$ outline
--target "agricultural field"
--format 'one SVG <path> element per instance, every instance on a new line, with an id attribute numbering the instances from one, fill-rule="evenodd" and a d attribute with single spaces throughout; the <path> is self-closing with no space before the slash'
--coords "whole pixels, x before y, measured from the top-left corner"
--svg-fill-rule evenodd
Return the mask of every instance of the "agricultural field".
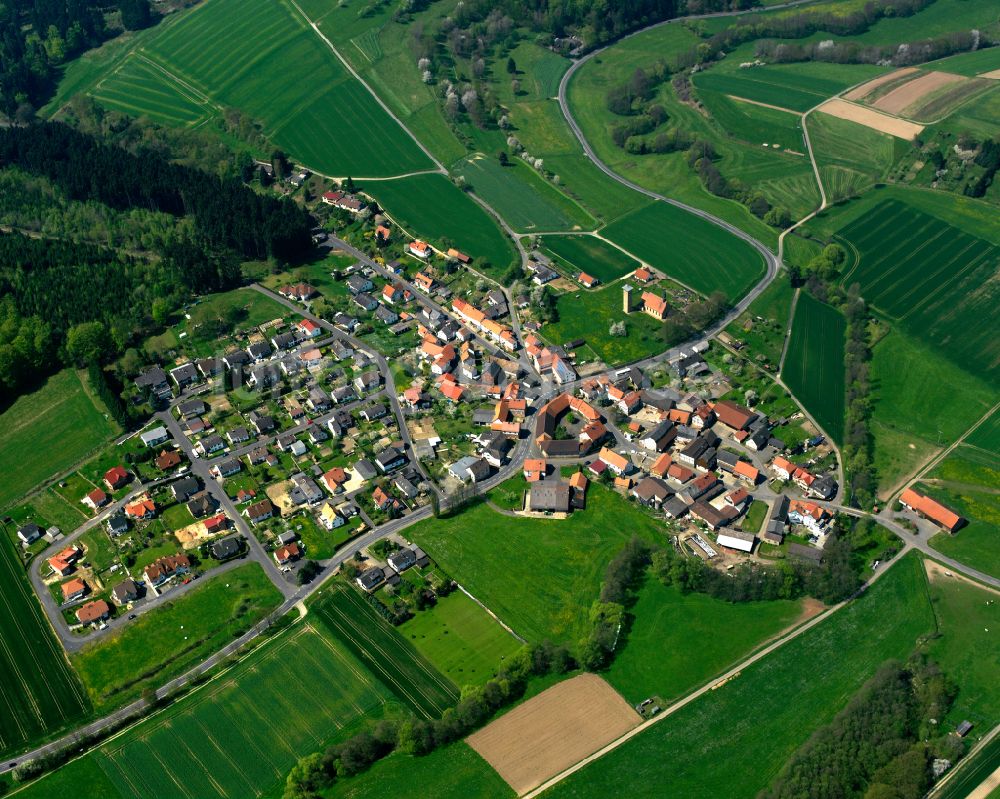
<path id="1" fill-rule="evenodd" d="M 859 193 L 883 178 L 907 146 L 903 140 L 874 130 L 868 127 L 824 113 L 814 113 L 809 116 L 807 123 L 813 149 L 829 201 L 836 202 Z"/>
<path id="2" fill-rule="evenodd" d="M 503 166 L 493 157 L 478 153 L 455 165 L 454 171 L 465 178 L 467 185 L 488 203 L 519 233 L 531 233 L 549 231 L 591 229 L 597 224 L 591 215 L 539 175 L 521 159 L 512 158 L 507 166 Z"/>
<path id="3" fill-rule="evenodd" d="M 7 758 L 26 745 L 60 731 L 88 714 L 92 708 L 50 627 L 8 536 L 0 536 L 0 684 L 0 696 L 4 709 L 0 717 L 0 754 Z"/>
<path id="4" fill-rule="evenodd" d="M 569 235 L 543 237 L 543 247 L 569 273 L 583 271 L 598 279 L 602 284 L 607 284 L 637 269 L 640 265 L 638 261 L 599 238 L 586 235 Z"/>
<path id="5" fill-rule="evenodd" d="M 799 112 L 805 112 L 852 85 L 881 74 L 886 69 L 869 65 L 810 62 L 791 64 L 775 64 L 747 69 L 738 69 L 740 50 L 731 54 L 716 67 L 698 74 L 693 81 L 696 87 Z"/>
<path id="6" fill-rule="evenodd" d="M 630 703 L 635 704 L 648 697 L 657 696 L 668 703 L 696 688 L 749 654 L 765 641 L 791 625 L 803 614 L 804 604 L 799 601 L 729 603 L 695 592 L 683 594 L 675 586 L 665 586 L 651 575 L 639 592 L 637 602 L 629 611 L 633 619 L 624 643 L 604 676 Z"/>
<path id="7" fill-rule="evenodd" d="M 846 321 L 838 310 L 815 299 L 803 291 L 797 302 L 788 349 L 782 371 L 782 378 L 800 401 L 833 440 L 839 442 L 843 440 L 845 417 L 845 349 Z"/>
<path id="8" fill-rule="evenodd" d="M 1000 49 L 993 47 L 951 56 L 924 64 L 924 68 L 944 71 L 969 77 L 974 77 L 978 75 L 1000 69 Z"/>
<path id="9" fill-rule="evenodd" d="M 89 644 L 72 657 L 73 664 L 80 675 L 95 708 L 106 711 L 135 698 L 147 687 L 156 687 L 183 672 L 244 632 L 281 603 L 281 595 L 259 565 L 250 563 L 206 581 L 177 600 L 172 600 L 142 615 L 131 623 Z"/>
<path id="10" fill-rule="evenodd" d="M 726 330 L 730 335 L 743 343 L 750 353 L 757 359 L 762 358 L 774 368 L 779 363 L 794 291 L 785 275 L 779 275 Z"/>
<path id="11" fill-rule="evenodd" d="M 262 122 L 268 138 L 310 168 L 329 175 L 392 175 L 432 167 L 432 163 L 406 132 L 383 110 L 365 88 L 348 73 L 327 46 L 288 5 L 256 0 L 214 0 L 178 15 L 139 40 L 130 55 L 87 89 L 98 101 L 106 101 L 110 107 L 171 124 L 189 125 L 220 114 L 224 107 L 234 107 Z M 256 79 L 246 80 L 251 71 Z"/>
<path id="12" fill-rule="evenodd" d="M 998 502 L 996 474 L 1000 469 L 1000 462 L 995 456 L 988 459 L 979 453 L 973 454 L 958 448 L 926 480 L 918 484 L 918 489 L 928 494 L 967 519 L 968 523 L 953 535 L 945 532 L 938 533 L 931 540 L 931 546 L 943 554 L 993 576 L 1000 576 L 1000 502 Z M 957 470 L 963 479 L 959 481 L 936 476 L 940 474 L 952 476 Z"/>
<path id="13" fill-rule="evenodd" d="M 85 372 L 66 369 L 48 378 L 42 386 L 32 393 L 23 395 L 0 413 L 0 464 L 18 464 L 17 470 L 8 470 L 0 490 L 0 508 L 4 508 L 37 485 L 67 469 L 119 432 L 118 426 L 107 414 L 103 404 L 91 393 Z"/>
<path id="14" fill-rule="evenodd" d="M 416 712 L 429 718 L 439 716 L 459 698 L 458 688 L 395 629 L 383 619 L 357 590 L 341 582 L 331 582 L 319 599 L 311 603 L 310 610 L 324 627 L 389 687 L 398 698 L 412 707 Z"/>
<path id="15" fill-rule="evenodd" d="M 394 703 L 390 694 L 342 646 L 307 625 L 300 625 L 271 640 L 233 667 L 174 705 L 27 789 L 23 796 L 52 796 L 48 789 L 63 783 L 62 774 L 80 775 L 84 784 L 101 789 L 97 796 L 162 799 L 259 795 L 277 788 L 300 756 L 352 732 L 364 714 L 380 714 Z M 310 690 L 319 683 L 323 691 Z"/>
<path id="16" fill-rule="evenodd" d="M 935 794 L 936 799 L 968 799 L 978 787 L 1000 767 L 1000 736 L 997 736 L 974 755 L 971 760 L 962 761 L 960 770 L 954 774 L 939 792 Z M 985 799 L 996 799 L 1000 794 L 1000 789 L 991 791 Z"/>
<path id="17" fill-rule="evenodd" d="M 522 645 L 481 607 L 464 593 L 457 591 L 438 600 L 436 605 L 417 614 L 398 628 L 399 633 L 448 678 L 457 686 L 481 684 L 495 675 L 502 660 L 518 651 Z"/>
<path id="18" fill-rule="evenodd" d="M 765 146 L 775 150 L 775 144 L 781 149 L 805 154 L 805 146 L 800 115 L 734 99 L 727 95 L 705 89 L 699 89 L 698 96 L 706 107 L 711 115 L 722 127 L 729 136 L 757 147 Z"/>
<path id="19" fill-rule="evenodd" d="M 492 217 L 443 175 L 429 174 L 368 184 L 364 187 L 395 220 L 410 234 L 424 238 L 437 247 L 453 246 L 471 255 L 474 268 L 499 277 L 516 258 L 513 245 Z"/>
<path id="20" fill-rule="evenodd" d="M 845 270 L 843 284 L 860 283 L 862 295 L 868 303 L 915 336 L 937 347 L 958 365 L 994 383 L 1000 379 L 1000 339 L 990 325 L 968 325 L 967 319 L 990 319 L 1000 294 L 993 278 L 1000 262 L 1000 247 L 955 227 L 896 199 L 876 204 L 867 215 L 845 225 L 837 237 L 846 244 L 855 265 Z M 907 230 L 907 236 L 894 236 L 900 230 Z"/>
<path id="21" fill-rule="evenodd" d="M 887 497 L 910 474 L 937 451 L 958 438 L 988 411 L 995 399 L 995 392 L 990 385 L 961 369 L 936 350 L 903 331 L 893 329 L 872 348 L 871 372 L 873 389 L 871 396 L 872 413 L 870 427 L 874 440 L 874 461 L 881 494 Z"/>
<path id="22" fill-rule="evenodd" d="M 719 227 L 668 203 L 656 202 L 621 218 L 601 231 L 602 235 L 684 284 L 705 295 L 721 290 L 731 302 L 741 297 L 765 274 L 763 257 L 748 244 Z"/>
<path id="23" fill-rule="evenodd" d="M 533 642 L 550 641 L 574 644 L 588 632 L 588 615 L 591 604 L 598 596 L 605 568 L 633 534 L 649 540 L 663 540 L 662 523 L 611 491 L 595 484 L 588 489 L 586 509 L 564 520 L 516 519 L 499 514 L 483 502 L 451 518 L 427 520 L 412 527 L 408 533 L 442 568 L 521 636 Z"/>
<path id="24" fill-rule="evenodd" d="M 920 560 L 912 555 L 893 565 L 865 594 L 821 623 L 746 669 L 725 685 L 707 693 L 553 788 L 547 795 L 554 797 L 601 797 L 620 794 L 626 785 L 633 796 L 659 796 L 667 783 L 675 796 L 724 796 L 733 799 L 750 799 L 767 787 L 794 750 L 806 740 L 817 727 L 828 722 L 885 660 L 906 658 L 916 646 L 918 637 L 934 630 L 934 615 L 926 595 L 926 582 Z M 822 678 L 804 664 L 824 663 Z"/>

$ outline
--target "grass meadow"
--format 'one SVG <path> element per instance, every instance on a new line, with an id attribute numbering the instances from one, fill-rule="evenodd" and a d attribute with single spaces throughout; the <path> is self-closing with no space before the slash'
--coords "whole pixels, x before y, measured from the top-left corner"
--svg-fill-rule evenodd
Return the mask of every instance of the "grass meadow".
<path id="1" fill-rule="evenodd" d="M 632 620 L 625 642 L 603 676 L 632 704 L 655 695 L 667 702 L 683 695 L 709 680 L 755 649 L 764 641 L 792 624 L 800 614 L 803 605 L 797 601 L 730 603 L 698 593 L 683 594 L 675 586 L 665 586 L 651 575 L 639 592 L 637 602 L 629 611 Z"/>
<path id="2" fill-rule="evenodd" d="M 1000 261 L 1000 247 L 955 227 L 940 219 L 897 200 L 887 200 L 874 206 L 868 214 L 845 225 L 837 234 L 847 245 L 855 264 L 844 273 L 844 285 L 859 282 L 866 301 L 915 336 L 935 346 L 958 365 L 994 383 L 1000 382 L 1000 339 L 993 325 L 973 323 L 993 317 L 1000 291 L 994 278 Z"/>
<path id="3" fill-rule="evenodd" d="M 835 202 L 861 192 L 883 178 L 907 146 L 902 140 L 849 121 L 837 118 L 825 113 L 817 112 L 809 116 L 807 122 L 810 138 L 829 202 Z"/>
<path id="4" fill-rule="evenodd" d="M 166 711 L 102 746 L 94 756 L 123 799 L 254 796 L 282 782 L 298 758 L 347 732 L 366 714 L 377 713 L 392 700 L 387 690 L 339 644 L 305 624 L 280 635 L 236 666 Z"/>
<path id="5" fill-rule="evenodd" d="M 979 50 L 963 53 L 927 63 L 922 66 L 926 69 L 935 70 L 953 73 L 969 77 L 973 77 L 982 73 L 1000 69 L 1000 49 L 994 48 L 985 48 Z"/>
<path id="6" fill-rule="evenodd" d="M 503 166 L 492 156 L 475 154 L 456 165 L 455 171 L 464 177 L 475 193 L 491 205 L 516 231 L 526 233 L 593 228 L 598 223 L 581 206 L 564 195 L 519 158 L 512 158 L 508 166 Z"/>
<path id="7" fill-rule="evenodd" d="M 442 175 L 426 174 L 396 180 L 376 182 L 364 185 L 365 191 L 371 193 L 385 210 L 410 234 L 426 239 L 439 248 L 453 246 L 471 255 L 475 269 L 496 275 L 502 274 L 516 257 L 514 247 L 494 219 L 473 200 Z"/>
<path id="8" fill-rule="evenodd" d="M 455 684 L 439 672 L 435 666 L 373 609 L 364 596 L 351 586 L 337 581 L 329 583 L 318 600 L 311 603 L 310 610 L 321 624 L 392 690 L 400 700 L 411 706 L 416 712 L 429 718 L 439 716 L 458 700 L 459 692 Z"/>
<path id="9" fill-rule="evenodd" d="M 742 342 L 755 355 L 763 358 L 774 367 L 778 364 L 782 351 L 793 294 L 793 290 L 785 275 L 779 275 L 749 307 L 726 329 L 729 334 Z"/>
<path id="10" fill-rule="evenodd" d="M 52 632 L 11 542 L 7 536 L 0 536 L 0 673 L 0 700 L 4 709 L 0 716 L 0 752 L 5 757 L 30 743 L 59 731 L 88 714 L 91 708 L 85 693 Z"/>
<path id="11" fill-rule="evenodd" d="M 624 216 L 601 231 L 604 236 L 677 280 L 706 295 L 720 290 L 731 302 L 743 296 L 765 274 L 763 257 L 748 244 L 715 225 L 667 203 L 657 202 Z"/>
<path id="12" fill-rule="evenodd" d="M 839 443 L 843 440 L 845 417 L 845 347 L 846 321 L 838 310 L 802 291 L 798 300 L 782 377 L 801 403 L 832 438 Z"/>
<path id="13" fill-rule="evenodd" d="M 281 603 L 281 595 L 258 564 L 250 563 L 206 581 L 177 600 L 170 600 L 127 625 L 95 641 L 72 656 L 72 660 L 86 687 L 95 708 L 104 712 L 135 698 L 147 687 L 156 687 L 181 673 L 243 633 Z"/>
<path id="14" fill-rule="evenodd" d="M 496 512 L 483 502 L 453 517 L 423 521 L 410 529 L 410 536 L 449 574 L 514 630 L 529 641 L 551 640 L 573 645 L 587 633 L 590 604 L 597 599 L 606 566 L 633 534 L 651 540 L 662 540 L 663 524 L 610 490 L 593 484 L 588 491 L 586 509 L 563 520 L 535 519 L 514 519 Z"/>
<path id="15" fill-rule="evenodd" d="M 481 607 L 464 593 L 458 591 L 439 599 L 435 606 L 420 612 L 398 628 L 399 633 L 457 686 L 481 684 L 495 675 L 498 668 L 504 658 L 513 655 L 522 645 Z"/>
<path id="16" fill-rule="evenodd" d="M 107 416 L 106 411 L 98 399 L 92 395 L 84 373 L 66 369 L 50 377 L 36 391 L 21 396 L 0 414 L 0 462 L 9 465 L 18 464 L 18 469 L 8 469 L 0 489 L 0 508 L 4 508 L 37 485 L 67 469 L 119 432 L 117 424 Z"/>
<path id="17" fill-rule="evenodd" d="M 751 799 L 769 784 L 795 749 L 803 743 L 817 727 L 828 722 L 886 659 L 905 658 L 914 650 L 919 637 L 935 629 L 921 562 L 911 555 L 898 563 L 861 597 L 805 633 L 741 672 L 737 678 L 706 694 L 553 788 L 546 796 L 583 798 L 621 795 L 626 785 L 631 797 L 662 797 L 666 785 L 673 796 L 723 796 L 733 799 Z"/>
<path id="18" fill-rule="evenodd" d="M 599 238 L 586 235 L 569 235 L 567 236 L 550 236 L 543 239 L 544 248 L 562 265 L 571 273 L 583 271 L 607 284 L 637 269 L 640 264 L 633 258 Z"/>
<path id="19" fill-rule="evenodd" d="M 730 136 L 760 148 L 765 144 L 772 148 L 777 143 L 781 148 L 802 153 L 806 152 L 799 115 L 736 100 L 724 94 L 706 89 L 699 89 L 698 95 L 712 116 Z"/>
<path id="20" fill-rule="evenodd" d="M 220 112 L 223 107 L 234 107 L 261 121 L 268 138 L 310 168 L 331 175 L 392 175 L 432 167 L 430 160 L 359 82 L 352 78 L 321 39 L 288 4 L 254 0 L 212 0 L 155 29 L 140 41 L 138 48 L 89 90 L 99 101 L 135 116 L 147 115 L 164 123 L 189 125 Z"/>

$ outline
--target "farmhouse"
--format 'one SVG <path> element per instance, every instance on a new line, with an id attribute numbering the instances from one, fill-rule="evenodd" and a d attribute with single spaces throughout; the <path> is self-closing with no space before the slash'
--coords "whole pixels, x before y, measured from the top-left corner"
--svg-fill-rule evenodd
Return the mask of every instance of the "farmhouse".
<path id="1" fill-rule="evenodd" d="M 904 507 L 926 518 L 947 531 L 953 533 L 965 523 L 965 519 L 948 508 L 930 497 L 919 493 L 910 487 L 902 492 L 899 501 Z"/>
<path id="2" fill-rule="evenodd" d="M 723 424 L 735 430 L 743 430 L 747 429 L 752 421 L 756 418 L 757 414 L 729 400 L 721 400 L 715 404 L 713 409 L 718 420 Z"/>

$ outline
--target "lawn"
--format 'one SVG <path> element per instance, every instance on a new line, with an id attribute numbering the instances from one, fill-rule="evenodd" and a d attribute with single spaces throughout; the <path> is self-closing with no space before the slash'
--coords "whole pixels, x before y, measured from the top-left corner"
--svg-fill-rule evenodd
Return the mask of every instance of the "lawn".
<path id="1" fill-rule="evenodd" d="M 145 37 L 134 53 L 89 91 L 111 107 L 172 124 L 186 125 L 198 120 L 197 114 L 219 116 L 223 107 L 234 107 L 262 122 L 265 135 L 295 159 L 320 172 L 333 175 L 391 175 L 432 167 L 430 160 L 364 88 L 344 68 L 322 40 L 289 5 L 258 0 L 211 0 L 162 24 Z"/>
<path id="2" fill-rule="evenodd" d="M 543 246 L 569 273 L 586 272 L 605 284 L 610 283 L 626 274 L 630 273 L 640 266 L 638 261 L 599 238 L 587 235 L 568 235 L 543 237 Z"/>
<path id="3" fill-rule="evenodd" d="M 881 492 L 887 493 L 937 450 L 955 440 L 985 414 L 995 400 L 995 393 L 988 384 L 958 367 L 938 351 L 903 331 L 893 330 L 873 348 L 871 370 L 873 390 L 871 395 L 872 413 L 870 426 L 874 439 L 874 460 Z"/>
<path id="4" fill-rule="evenodd" d="M 693 81 L 696 87 L 801 112 L 806 111 L 850 86 L 883 73 L 885 68 L 856 64 L 831 64 L 820 62 L 809 62 L 790 64 L 775 64 L 743 70 L 738 69 L 738 58 L 734 55 L 718 67 L 698 74 Z"/>
<path id="5" fill-rule="evenodd" d="M 463 177 L 474 192 L 488 203 L 518 232 L 529 233 L 548 231 L 591 229 L 597 224 L 593 217 L 519 158 L 513 158 L 504 167 L 494 157 L 476 153 L 455 166 L 454 171 Z"/>
<path id="6" fill-rule="evenodd" d="M 769 506 L 766 502 L 758 500 L 754 500 L 742 520 L 740 524 L 744 530 L 755 533 L 759 533 L 769 510 Z"/>
<path id="7" fill-rule="evenodd" d="M 932 345 L 969 372 L 996 384 L 1000 379 L 1000 341 L 995 325 L 975 323 L 992 318 L 1000 293 L 995 275 L 1000 263 L 1000 247 L 898 199 L 890 199 L 874 205 L 867 214 L 844 225 L 836 236 L 846 244 L 854 260 L 843 276 L 845 286 L 858 281 L 865 300 L 916 337 Z M 897 236 L 900 230 L 906 230 L 906 236 Z M 995 216 L 990 228 L 997 228 Z"/>
<path id="8" fill-rule="evenodd" d="M 846 321 L 838 310 L 815 299 L 803 291 L 798 300 L 782 376 L 797 398 L 831 437 L 838 442 L 843 441 L 845 409 L 845 347 Z"/>
<path id="9" fill-rule="evenodd" d="M 399 699 L 427 718 L 438 717 L 460 697 L 457 687 L 395 629 L 381 617 L 358 590 L 342 582 L 333 581 L 309 604 L 310 614 L 388 686 Z"/>
<path id="10" fill-rule="evenodd" d="M 157 687 L 186 670 L 244 632 L 281 603 L 281 595 L 258 564 L 246 564 L 233 571 L 212 578 L 176 600 L 169 600 L 121 628 L 83 648 L 72 659 L 96 708 L 105 711 L 135 698 L 147 687 Z"/>
<path id="11" fill-rule="evenodd" d="M 664 585 L 652 575 L 640 591 L 637 603 L 629 610 L 633 620 L 624 643 L 604 676 L 632 704 L 654 695 L 667 702 L 687 693 L 722 672 L 768 639 L 795 622 L 801 611 L 801 603 L 797 601 L 730 603 L 699 593 L 682 594 L 678 588 Z"/>
<path id="12" fill-rule="evenodd" d="M 0 685 L 0 696 L 5 710 L 0 716 L 0 755 L 7 757 L 28 744 L 66 728 L 88 714 L 90 706 L 85 693 L 52 632 L 8 536 L 0 536 Z"/>
<path id="13" fill-rule="evenodd" d="M 92 395 L 84 373 L 68 369 L 49 377 L 38 390 L 19 397 L 0 414 L 0 462 L 9 465 L 17 464 L 17 468 L 7 470 L 0 492 L 0 508 L 4 508 L 40 483 L 68 469 L 118 432 L 120 428 L 108 417 L 102 403 Z"/>
<path id="14" fill-rule="evenodd" d="M 457 686 L 481 684 L 495 675 L 503 659 L 513 654 L 521 648 L 521 644 L 481 607 L 464 593 L 457 591 L 440 599 L 434 607 L 420 612 L 398 628 L 400 634 Z"/>
<path id="15" fill-rule="evenodd" d="M 919 559 L 911 556 L 898 563 L 859 599 L 747 669 L 721 688 L 711 691 L 556 786 L 546 795 L 554 797 L 663 796 L 663 785 L 668 785 L 673 796 L 717 796 L 729 799 L 751 799 L 769 784 L 795 749 L 808 739 L 813 730 L 829 721 L 886 659 L 907 657 L 915 647 L 918 637 L 934 630 L 934 620 Z"/>
<path id="16" fill-rule="evenodd" d="M 726 330 L 729 334 L 743 343 L 758 360 L 762 358 L 775 369 L 780 359 L 792 300 L 793 290 L 786 276 L 781 273 L 762 293 Z"/>
<path id="17" fill-rule="evenodd" d="M 474 267 L 482 271 L 502 274 L 515 258 L 514 246 L 493 219 L 469 197 L 442 175 L 430 174 L 368 184 L 364 187 L 409 234 L 426 239 L 439 248 L 456 247 L 472 257 Z"/>
<path id="18" fill-rule="evenodd" d="M 588 491 L 586 509 L 563 520 L 510 518 L 481 503 L 450 518 L 426 520 L 410 528 L 409 534 L 442 568 L 521 636 L 531 641 L 549 640 L 575 645 L 587 632 L 590 604 L 597 599 L 606 566 L 633 534 L 652 540 L 664 540 L 663 524 L 613 492 L 595 484 Z"/>
<path id="19" fill-rule="evenodd" d="M 268 642 L 231 668 L 184 699 L 26 790 L 24 797 L 57 795 L 52 791 L 65 782 L 64 774 L 80 775 L 84 786 L 94 786 L 94 796 L 164 799 L 189 799 L 193 797 L 257 796 L 279 787 L 298 758 L 354 731 L 365 714 L 381 715 L 392 700 L 385 688 L 340 645 L 307 625 L 299 625 Z M 103 780 L 91 763 L 106 775 Z"/>
<path id="20" fill-rule="evenodd" d="M 748 244 L 719 227 L 668 203 L 657 202 L 622 217 L 601 231 L 602 235 L 684 284 L 706 295 L 719 290 L 732 302 L 745 295 L 764 275 L 764 262 L 762 256 Z"/>

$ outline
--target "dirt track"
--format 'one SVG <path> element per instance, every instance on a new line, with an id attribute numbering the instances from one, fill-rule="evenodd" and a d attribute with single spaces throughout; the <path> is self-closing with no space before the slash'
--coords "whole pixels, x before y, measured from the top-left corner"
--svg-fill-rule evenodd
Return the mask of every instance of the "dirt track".
<path id="1" fill-rule="evenodd" d="M 500 775 L 518 795 L 522 795 L 639 725 L 641 718 L 603 679 L 593 674 L 582 674 L 558 684 L 536 696 L 469 737 L 467 741 Z"/>
<path id="2" fill-rule="evenodd" d="M 967 80 L 961 76 L 949 73 L 939 72 L 929 72 L 906 82 L 886 94 L 874 102 L 872 106 L 889 114 L 898 114 L 917 102 L 924 97 L 942 87 Z"/>
<path id="3" fill-rule="evenodd" d="M 984 585 L 963 575 L 951 571 L 946 567 L 929 559 L 925 559 L 924 564 L 927 575 L 931 582 L 945 581 L 957 581 L 965 583 L 981 590 L 1000 595 L 1000 591 L 989 586 Z"/>
<path id="4" fill-rule="evenodd" d="M 832 116 L 854 122 L 884 133 L 908 140 L 914 139 L 922 131 L 924 126 L 892 117 L 869 108 L 854 104 L 838 98 L 827 101 L 817 109 Z"/>
<path id="5" fill-rule="evenodd" d="M 977 77 L 982 78 L 1000 80 L 1000 69 L 994 70 L 979 74 Z"/>
<path id="6" fill-rule="evenodd" d="M 903 76 L 917 71 L 915 67 L 908 67 L 901 69 L 895 70 L 889 73 L 882 75 L 867 82 L 842 95 L 846 100 L 858 100 L 866 96 L 880 86 L 886 83 L 897 79 Z"/>

